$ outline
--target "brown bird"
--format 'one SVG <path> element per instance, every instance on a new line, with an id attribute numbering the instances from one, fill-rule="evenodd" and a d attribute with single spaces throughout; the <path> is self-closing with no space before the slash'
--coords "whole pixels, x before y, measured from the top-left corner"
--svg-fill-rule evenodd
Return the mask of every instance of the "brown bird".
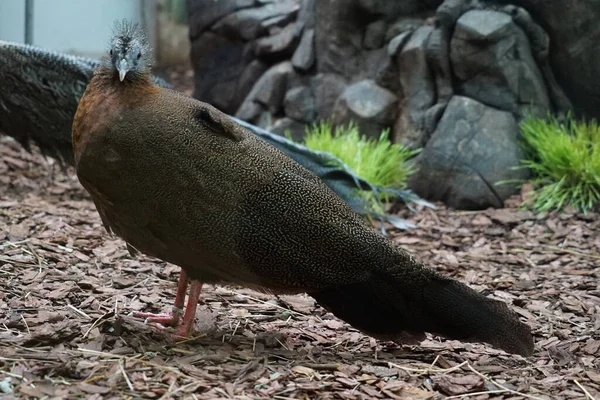
<path id="1" fill-rule="evenodd" d="M 459 282 L 442 276 L 422 264 L 373 229 L 315 175 L 211 106 L 177 92 L 156 86 L 150 79 L 151 53 L 140 27 L 124 23 L 119 25 L 110 43 L 110 50 L 87 87 L 76 112 L 72 131 L 75 162 L 78 178 L 92 197 L 106 229 L 123 238 L 132 253 L 137 250 L 181 267 L 174 312 L 164 315 L 142 314 L 154 322 L 176 326 L 176 334 L 185 336 L 190 333 L 202 284 L 235 284 L 273 293 L 307 293 L 338 317 L 373 337 L 407 343 L 423 340 L 425 331 L 454 339 L 485 342 L 511 353 L 531 355 L 534 349 L 531 331 L 505 303 L 489 299 Z M 180 316 L 189 281 L 191 285 L 186 311 L 181 323 Z"/>

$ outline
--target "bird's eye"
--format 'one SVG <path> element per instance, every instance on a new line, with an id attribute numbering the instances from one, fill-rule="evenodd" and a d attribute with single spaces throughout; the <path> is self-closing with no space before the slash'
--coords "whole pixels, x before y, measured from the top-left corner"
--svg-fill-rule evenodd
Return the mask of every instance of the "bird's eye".
<path id="1" fill-rule="evenodd" d="M 114 55 L 113 54 L 113 52 L 112 48 L 109 52 L 110 56 Z"/>
<path id="2" fill-rule="evenodd" d="M 140 59 L 142 55 L 141 52 L 138 52 L 137 57 L 137 59 Z"/>

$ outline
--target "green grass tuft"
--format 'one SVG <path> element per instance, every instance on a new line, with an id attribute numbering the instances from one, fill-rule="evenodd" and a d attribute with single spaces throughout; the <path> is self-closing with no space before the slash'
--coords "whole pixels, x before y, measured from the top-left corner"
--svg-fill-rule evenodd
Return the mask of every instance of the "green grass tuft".
<path id="1" fill-rule="evenodd" d="M 413 150 L 398 144 L 392 144 L 388 138 L 390 129 L 383 130 L 378 140 L 370 139 L 360 134 L 357 125 L 352 122 L 346 126 L 338 126 L 334 128 L 331 120 L 325 120 L 307 128 L 304 144 L 310 149 L 328 152 L 337 157 L 353 170 L 355 174 L 373 185 L 385 188 L 400 190 L 406 188 L 407 178 L 417 170 L 407 162 L 414 156 L 421 150 Z M 381 192 L 376 200 L 371 191 L 361 191 L 360 195 L 364 196 L 375 210 L 381 211 L 379 202 L 385 203 L 389 201 L 391 197 L 390 193 Z"/>
<path id="2" fill-rule="evenodd" d="M 521 123 L 521 129 L 524 148 L 528 155 L 528 159 L 522 162 L 522 166 L 533 170 L 534 177 L 531 181 L 534 186 L 534 194 L 527 205 L 540 212 L 547 211 L 554 209 L 560 210 L 567 206 L 571 206 L 586 213 L 600 204 L 600 127 L 597 121 L 577 121 L 569 114 L 565 122 L 561 123 L 551 116 L 547 119 L 541 119 L 529 117 Z"/>

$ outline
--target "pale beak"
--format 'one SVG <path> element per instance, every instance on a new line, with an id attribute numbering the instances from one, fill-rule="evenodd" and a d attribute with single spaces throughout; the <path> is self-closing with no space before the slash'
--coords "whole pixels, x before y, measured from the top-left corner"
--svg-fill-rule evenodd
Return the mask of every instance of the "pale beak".
<path id="1" fill-rule="evenodd" d="M 129 71 L 129 67 L 127 62 L 126 59 L 121 59 L 118 64 L 117 69 L 119 73 L 119 78 L 121 82 L 123 81 L 125 77 L 127 72 Z"/>

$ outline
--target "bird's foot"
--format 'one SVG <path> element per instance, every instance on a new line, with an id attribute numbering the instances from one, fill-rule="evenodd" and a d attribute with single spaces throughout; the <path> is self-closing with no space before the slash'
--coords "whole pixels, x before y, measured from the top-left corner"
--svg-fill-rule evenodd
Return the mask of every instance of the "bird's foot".
<path id="1" fill-rule="evenodd" d="M 174 327 L 178 326 L 181 319 L 182 314 L 182 310 L 173 306 L 173 310 L 169 313 L 147 313 L 137 312 L 133 314 L 134 317 L 139 318 L 144 318 L 146 324 L 154 324 L 160 327 L 164 327 L 169 326 Z"/>
<path id="2" fill-rule="evenodd" d="M 174 335 L 177 339 L 185 338 L 189 338 L 191 333 L 192 333 L 194 326 L 194 319 L 191 319 L 191 321 L 182 321 L 182 323 L 176 327 Z"/>

